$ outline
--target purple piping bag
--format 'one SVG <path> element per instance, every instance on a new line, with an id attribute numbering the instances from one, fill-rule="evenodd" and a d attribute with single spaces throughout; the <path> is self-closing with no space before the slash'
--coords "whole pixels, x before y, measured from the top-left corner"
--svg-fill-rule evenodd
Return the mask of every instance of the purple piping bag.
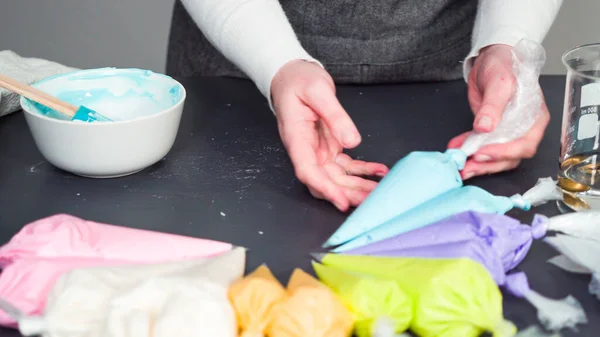
<path id="1" fill-rule="evenodd" d="M 438 258 L 459 258 L 468 257 L 477 262 L 485 266 L 488 270 L 497 284 L 504 284 L 505 280 L 505 273 L 504 268 L 500 260 L 493 254 L 489 254 L 489 248 L 483 240 L 472 239 L 465 241 L 459 241 L 449 242 L 432 245 L 420 246 L 382 251 L 361 254 L 343 253 L 350 255 L 370 255 L 390 257 Z"/>
<path id="2" fill-rule="evenodd" d="M 531 226 L 522 224 L 517 220 L 505 215 L 467 211 L 446 218 L 431 225 L 344 252 L 348 254 L 359 255 L 379 255 L 383 252 L 397 256 L 403 256 L 409 252 L 418 252 L 422 254 L 439 254 L 438 257 L 445 254 L 449 257 L 457 257 L 456 242 L 460 245 L 471 245 L 467 249 L 478 247 L 480 242 L 490 246 L 501 259 L 503 269 L 507 271 L 513 269 L 523 260 L 532 244 L 532 240 L 544 237 L 546 233 L 546 217 L 535 215 Z M 401 255 L 395 255 L 394 251 Z"/>

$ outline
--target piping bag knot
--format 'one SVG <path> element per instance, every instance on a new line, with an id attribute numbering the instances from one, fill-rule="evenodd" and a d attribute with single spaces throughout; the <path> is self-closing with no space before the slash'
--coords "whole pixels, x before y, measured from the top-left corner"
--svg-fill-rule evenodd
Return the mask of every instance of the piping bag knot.
<path id="1" fill-rule="evenodd" d="M 26 336 L 32 336 L 41 335 L 47 332 L 47 325 L 45 320 L 43 316 L 30 316 L 26 315 L 23 311 L 4 299 L 0 297 L 0 310 L 4 311 L 14 319 L 18 324 L 18 328 L 21 335 Z"/>
<path id="2" fill-rule="evenodd" d="M 533 220 L 531 224 L 532 228 L 532 231 L 531 231 L 533 239 L 537 240 L 543 238 L 547 233 L 548 228 L 549 224 L 549 218 L 543 215 L 539 214 L 535 214 Z"/>
<path id="3" fill-rule="evenodd" d="M 599 300 L 600 298 L 600 274 L 599 274 L 595 272 L 593 273 L 592 274 L 592 278 L 590 284 L 589 282 L 588 290 L 590 294 L 595 295 Z"/>
<path id="4" fill-rule="evenodd" d="M 248 329 L 244 331 L 240 334 L 240 337 L 263 337 L 266 335 L 257 328 L 256 327 L 252 329 Z"/>
<path id="5" fill-rule="evenodd" d="M 454 163 L 455 163 L 457 168 L 459 171 L 463 169 L 467 160 L 468 156 L 463 150 L 457 149 L 449 149 L 447 150 L 446 150 L 445 154 L 449 156 Z"/>
<path id="6" fill-rule="evenodd" d="M 506 277 L 505 285 L 508 290 L 517 297 L 526 299 L 532 305 L 537 309 L 537 315 L 540 322 L 547 330 L 556 331 L 565 328 L 575 329 L 577 324 L 583 324 L 587 323 L 587 317 L 579 302 L 570 295 L 561 300 L 550 299 L 538 293 L 530 288 L 525 273 L 521 272 L 517 272 Z"/>
<path id="7" fill-rule="evenodd" d="M 47 332 L 47 325 L 44 317 L 40 316 L 22 316 L 18 321 L 19 332 L 24 336 L 33 336 L 42 335 Z"/>
<path id="8" fill-rule="evenodd" d="M 520 298 L 524 298 L 530 290 L 527 277 L 524 272 L 516 272 L 506 276 L 505 283 L 506 288 L 514 295 Z"/>
<path id="9" fill-rule="evenodd" d="M 516 326 L 511 322 L 507 320 L 503 319 L 492 332 L 493 337 L 513 337 L 515 334 L 517 330 Z"/>
<path id="10" fill-rule="evenodd" d="M 514 205 L 516 207 L 526 211 L 530 210 L 533 207 L 541 205 L 553 200 L 562 200 L 563 196 L 562 190 L 558 186 L 556 181 L 549 177 L 544 178 L 540 178 L 532 188 L 527 191 L 522 195 L 516 194 L 510 198 Z"/>
<path id="11" fill-rule="evenodd" d="M 531 209 L 531 203 L 527 200 L 521 195 L 520 194 L 516 194 L 512 196 L 511 195 L 510 199 L 515 207 L 521 209 L 525 211 L 527 211 Z"/>

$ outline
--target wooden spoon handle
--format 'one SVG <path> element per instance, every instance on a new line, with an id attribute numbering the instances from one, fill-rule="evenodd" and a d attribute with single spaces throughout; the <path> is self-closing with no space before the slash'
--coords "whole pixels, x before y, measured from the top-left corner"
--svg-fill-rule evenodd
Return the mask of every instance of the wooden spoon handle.
<path id="1" fill-rule="evenodd" d="M 0 74 L 0 86 L 5 88 L 8 90 L 23 96 L 43 105 L 64 114 L 68 116 L 73 117 L 79 108 L 44 92 L 4 75 Z"/>

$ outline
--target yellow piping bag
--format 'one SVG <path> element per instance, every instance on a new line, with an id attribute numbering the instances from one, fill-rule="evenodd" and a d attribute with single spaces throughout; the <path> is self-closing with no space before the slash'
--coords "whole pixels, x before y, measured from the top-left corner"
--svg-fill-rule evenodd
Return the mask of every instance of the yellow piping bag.
<path id="1" fill-rule="evenodd" d="M 297 268 L 293 273 L 288 284 L 288 298 L 274 308 L 271 323 L 268 329 L 268 337 L 347 337 L 351 335 L 354 322 L 352 315 L 339 298 L 326 286 L 308 274 Z"/>
<path id="2" fill-rule="evenodd" d="M 421 337 L 477 337 L 485 332 L 490 333 L 495 337 L 512 337 L 516 332 L 516 327 L 510 322 L 504 320 L 503 316 L 501 292 L 487 270 L 480 264 L 469 259 L 434 259 L 383 257 L 331 254 L 321 256 L 315 255 L 325 265 L 352 272 L 360 273 L 396 281 L 405 293 L 412 298 L 415 307 L 411 330 Z"/>
<path id="3" fill-rule="evenodd" d="M 266 265 L 262 265 L 246 277 L 235 282 L 229 289 L 229 298 L 236 312 L 237 320 L 240 331 L 240 337 L 263 337 L 270 322 L 273 307 L 284 300 L 286 297 L 286 290 L 273 275 Z"/>
<path id="4" fill-rule="evenodd" d="M 354 315 L 355 323 L 354 331 L 357 337 L 370 337 L 374 336 L 381 320 L 385 320 L 394 333 L 402 333 L 409 328 L 413 314 L 412 300 L 400 288 L 397 282 L 354 273 L 346 272 L 342 270 L 313 262 L 313 267 L 320 281 L 330 287 L 341 299 Z"/>

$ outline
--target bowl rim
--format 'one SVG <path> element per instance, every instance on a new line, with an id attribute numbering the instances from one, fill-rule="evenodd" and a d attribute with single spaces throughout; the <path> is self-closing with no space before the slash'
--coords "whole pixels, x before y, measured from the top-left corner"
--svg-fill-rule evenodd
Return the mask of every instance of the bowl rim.
<path id="1" fill-rule="evenodd" d="M 119 121 L 103 122 L 87 123 L 53 118 L 37 113 L 25 109 L 23 103 L 27 98 L 22 95 L 19 101 L 21 109 L 26 113 L 33 117 L 61 124 L 68 124 L 89 127 L 107 127 L 111 125 L 120 125 L 139 122 L 142 121 L 160 117 L 162 115 L 167 114 L 184 103 L 187 96 L 187 90 L 179 81 L 167 75 L 139 68 L 128 68 L 106 67 L 101 68 L 93 68 L 76 70 L 60 74 L 48 76 L 31 84 L 32 87 L 54 79 L 60 78 L 78 73 L 82 73 L 103 70 L 132 71 L 150 72 L 155 75 L 166 78 L 176 83 L 183 90 L 183 94 L 178 102 L 172 106 L 154 114 L 129 120 Z"/>

